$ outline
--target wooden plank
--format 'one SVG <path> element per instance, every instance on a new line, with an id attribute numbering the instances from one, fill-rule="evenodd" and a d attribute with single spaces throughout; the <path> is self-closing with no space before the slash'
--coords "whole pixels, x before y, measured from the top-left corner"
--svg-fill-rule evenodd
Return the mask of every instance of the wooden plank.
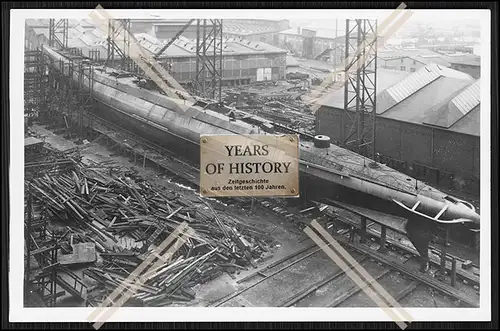
<path id="1" fill-rule="evenodd" d="M 436 289 L 449 296 L 457 299 L 472 307 L 479 307 L 479 297 L 474 298 L 456 289 L 449 285 L 436 280 L 432 277 L 419 271 L 410 269 L 399 262 L 387 257 L 386 255 L 376 252 L 369 247 L 363 244 L 358 244 L 354 245 L 348 242 L 346 238 L 335 235 L 333 236 L 336 240 L 364 254 L 374 257 L 384 264 L 409 276 L 435 289 Z"/>
<path id="2" fill-rule="evenodd" d="M 415 249 L 390 238 L 386 238 L 386 242 L 393 246 L 406 251 L 414 255 L 420 255 Z M 463 278 L 476 284 L 480 284 L 480 280 L 479 276 L 473 274 L 467 271 L 457 267 L 457 274 Z M 367 234 L 376 238 L 380 238 L 381 233 L 367 227 Z M 435 265 L 439 266 L 441 263 L 440 259 L 436 258 L 437 257 L 431 255 L 428 260 Z M 406 231 L 402 232 L 395 229 L 386 223 L 383 224 L 385 225 L 393 231 L 406 235 Z M 354 226 L 359 227 L 359 224 L 351 220 L 343 219 L 344 222 L 348 222 Z M 376 223 L 381 224 L 372 218 L 365 216 Z M 449 271 L 451 271 L 451 264 L 449 267 L 447 263 L 446 268 Z M 345 209 L 350 208 L 349 206 Z M 378 214 L 378 212 L 373 212 Z M 328 214 L 328 211 L 325 212 Z"/>

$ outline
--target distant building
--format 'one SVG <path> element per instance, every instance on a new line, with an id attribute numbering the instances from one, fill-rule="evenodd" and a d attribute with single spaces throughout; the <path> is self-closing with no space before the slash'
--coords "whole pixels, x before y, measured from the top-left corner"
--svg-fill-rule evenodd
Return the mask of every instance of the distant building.
<path id="1" fill-rule="evenodd" d="M 97 60 L 105 60 L 107 57 L 107 48 L 106 37 L 101 30 L 85 20 L 81 21 L 69 20 L 68 27 L 68 48 L 73 48 L 81 50 L 84 56 L 91 57 Z M 49 45 L 49 20 L 26 20 L 25 29 L 25 49 L 30 50 L 41 49 L 42 45 Z M 94 55 L 90 54 L 95 51 Z"/>
<path id="2" fill-rule="evenodd" d="M 176 20 L 168 19 L 170 20 L 162 19 L 149 19 L 143 18 L 145 19 L 130 19 L 130 32 L 134 34 L 137 33 L 154 33 L 154 25 L 169 24 L 181 27 L 185 25 L 189 20 L 181 19 Z"/>
<path id="3" fill-rule="evenodd" d="M 222 82 L 227 85 L 242 84 L 268 80 L 278 80 L 285 79 L 286 71 L 286 51 L 262 42 L 253 42 L 238 38 L 223 38 L 223 46 L 222 55 L 223 59 Z M 158 61 L 169 70 L 173 77 L 180 83 L 188 83 L 194 81 L 196 74 L 196 41 L 181 36 L 158 57 Z M 147 34 L 137 34 L 136 37 L 141 46 L 152 54 L 157 54 L 165 43 Z"/>
<path id="4" fill-rule="evenodd" d="M 279 32 L 279 46 L 287 50 L 297 56 L 312 59 L 316 59 L 341 64 L 344 56 L 344 52 L 345 36 L 339 36 L 335 39 L 335 30 L 322 29 L 302 28 L 298 27 Z"/>
<path id="5" fill-rule="evenodd" d="M 246 40 L 254 42 L 264 42 L 271 45 L 278 46 L 278 32 L 289 28 L 289 20 L 245 19 L 222 19 L 223 27 L 223 36 L 227 38 L 243 38 Z M 196 20 L 186 27 L 190 20 L 133 20 L 132 25 L 134 28 L 134 33 L 148 33 L 160 40 L 169 40 L 175 36 L 181 29 L 184 29 L 181 35 L 189 39 L 196 39 L 198 29 Z M 202 25 L 211 26 L 211 20 L 207 19 L 200 22 Z"/>
<path id="6" fill-rule="evenodd" d="M 279 32 L 289 29 L 290 25 L 289 20 L 274 20 L 252 19 L 225 19 L 223 22 L 223 36 L 230 38 L 243 38 L 255 42 L 263 42 L 278 47 L 279 45 Z"/>
<path id="7" fill-rule="evenodd" d="M 379 154 L 379 160 L 400 171 L 442 187 L 453 187 L 476 193 L 479 192 L 480 115 L 480 81 L 473 79 L 470 75 L 435 64 L 429 64 L 403 77 L 392 74 L 388 77 L 386 69 L 378 69 L 377 93 L 376 150 Z M 317 134 L 329 135 L 333 141 L 341 141 L 347 127 L 342 127 L 342 123 L 348 123 L 343 106 L 343 91 L 338 91 L 322 100 L 322 106 L 316 113 L 317 120 L 316 127 Z M 382 86 L 383 79 L 387 86 Z"/>
<path id="8" fill-rule="evenodd" d="M 223 38 L 222 53 L 223 60 L 222 75 L 222 84 L 245 84 L 258 81 L 286 79 L 286 51 L 262 42 L 254 42 L 240 38 Z M 158 59 L 177 81 L 182 84 L 192 82 L 196 75 L 196 40 L 181 36 L 161 54 Z M 68 47 L 81 50 L 84 56 L 92 57 L 91 52 L 97 51 L 98 59 L 102 62 L 107 59 L 107 37 L 101 30 L 90 24 L 77 25 L 78 21 L 68 28 Z M 163 34 L 166 38 L 162 40 L 150 35 L 153 33 L 135 33 L 134 37 L 142 47 L 152 55 L 157 54 L 161 49 L 171 38 L 166 35 L 173 32 L 172 26 L 176 24 L 184 26 L 181 21 L 158 24 L 149 22 L 141 22 L 141 24 L 151 23 L 157 34 Z M 49 31 L 48 22 L 36 21 L 27 22 L 25 42 L 25 46 L 27 50 L 39 48 L 44 44 L 48 44 Z"/>
<path id="9" fill-rule="evenodd" d="M 451 64 L 451 68 L 468 74 L 477 79 L 481 77 L 480 68 L 480 56 L 472 54 L 448 54 L 447 57 L 448 60 Z"/>
<path id="10" fill-rule="evenodd" d="M 402 48 L 396 49 L 387 48 L 377 52 L 377 66 L 381 68 L 411 72 L 414 72 L 423 67 L 431 63 L 434 63 L 446 67 L 452 66 L 442 54 L 425 49 L 417 49 L 413 48 L 407 49 Z"/>
<path id="11" fill-rule="evenodd" d="M 184 30 L 181 35 L 189 39 L 196 39 L 197 35 L 197 29 L 198 29 L 196 21 L 192 22 L 189 26 L 185 27 L 190 20 L 168 20 L 170 21 L 154 23 L 151 30 L 141 31 L 148 33 L 156 38 L 160 40 L 169 40 L 173 38 L 181 29 L 185 29 Z M 206 25 L 208 29 L 212 27 L 210 20 L 206 20 Z"/>

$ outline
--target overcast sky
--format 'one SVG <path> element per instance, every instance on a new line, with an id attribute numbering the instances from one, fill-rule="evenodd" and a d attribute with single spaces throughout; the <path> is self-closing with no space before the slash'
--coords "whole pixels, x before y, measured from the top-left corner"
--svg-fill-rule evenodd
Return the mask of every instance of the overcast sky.
<path id="1" fill-rule="evenodd" d="M 409 19 L 401 29 L 407 28 L 412 26 L 423 25 L 428 27 L 448 29 L 466 29 L 471 25 L 477 28 L 480 28 L 480 21 L 475 11 L 460 10 L 429 10 L 421 11 L 415 10 Z M 316 26 L 331 29 L 335 29 L 336 23 L 336 18 L 327 19 L 321 18 L 307 18 L 307 11 L 305 11 L 302 18 L 294 18 L 290 19 L 291 27 L 302 26 Z M 375 11 L 371 12 L 359 12 L 361 19 L 364 15 L 369 15 L 371 19 L 377 19 L 380 23 L 390 15 L 392 11 Z M 338 18 L 338 26 L 339 30 L 345 30 L 345 20 Z M 341 17 L 344 15 L 340 14 L 336 17 Z M 352 10 L 351 13 L 357 13 Z"/>

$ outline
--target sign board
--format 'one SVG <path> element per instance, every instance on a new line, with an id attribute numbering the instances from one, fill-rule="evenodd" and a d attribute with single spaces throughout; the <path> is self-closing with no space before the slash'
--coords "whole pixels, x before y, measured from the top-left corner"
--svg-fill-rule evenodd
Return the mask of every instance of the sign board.
<path id="1" fill-rule="evenodd" d="M 297 197 L 299 193 L 299 140 L 298 135 L 201 135 L 200 140 L 200 195 L 208 197 L 255 196 L 290 196 Z"/>

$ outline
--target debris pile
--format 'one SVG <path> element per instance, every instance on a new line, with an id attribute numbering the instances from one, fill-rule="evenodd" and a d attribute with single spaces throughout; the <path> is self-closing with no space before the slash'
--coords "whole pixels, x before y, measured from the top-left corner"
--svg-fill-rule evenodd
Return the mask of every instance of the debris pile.
<path id="1" fill-rule="evenodd" d="M 184 301 L 194 299 L 194 293 L 190 288 L 197 284 L 206 282 L 225 272 L 231 274 L 255 265 L 255 261 L 268 251 L 272 238 L 257 228 L 224 214 L 218 214 L 207 201 L 200 199 L 188 199 L 176 192 L 157 189 L 130 170 L 124 170 L 107 165 L 85 166 L 78 164 L 74 170 L 53 176 L 48 174 L 30 181 L 34 204 L 43 205 L 46 217 L 71 229 L 74 233 L 94 243 L 98 257 L 93 266 L 86 269 L 83 274 L 95 280 L 93 288 L 89 289 L 88 304 L 97 305 L 152 254 L 157 255 L 165 252 L 156 252 L 156 248 L 184 222 L 194 231 L 181 237 L 178 241 L 182 243 L 170 257 L 160 256 L 163 260 L 158 267 L 151 263 L 145 268 L 144 283 L 137 285 L 137 291 L 133 298 L 145 305 L 166 305 L 179 300 Z"/>
<path id="2" fill-rule="evenodd" d="M 310 109 L 309 105 L 302 100 L 302 96 L 309 91 L 309 85 L 306 80 L 292 80 L 285 82 L 269 82 L 254 84 L 247 86 L 240 86 L 226 87 L 223 92 L 223 99 L 224 103 L 237 109 L 258 115 L 277 123 L 296 129 L 301 129 L 307 133 L 314 133 L 315 118 Z"/>
<path id="3" fill-rule="evenodd" d="M 80 151 L 76 147 L 63 152 L 48 148 L 46 146 L 41 148 L 25 148 L 25 178 L 33 178 L 42 176 L 46 174 L 50 174 L 63 173 L 72 170 L 81 159 Z"/>

